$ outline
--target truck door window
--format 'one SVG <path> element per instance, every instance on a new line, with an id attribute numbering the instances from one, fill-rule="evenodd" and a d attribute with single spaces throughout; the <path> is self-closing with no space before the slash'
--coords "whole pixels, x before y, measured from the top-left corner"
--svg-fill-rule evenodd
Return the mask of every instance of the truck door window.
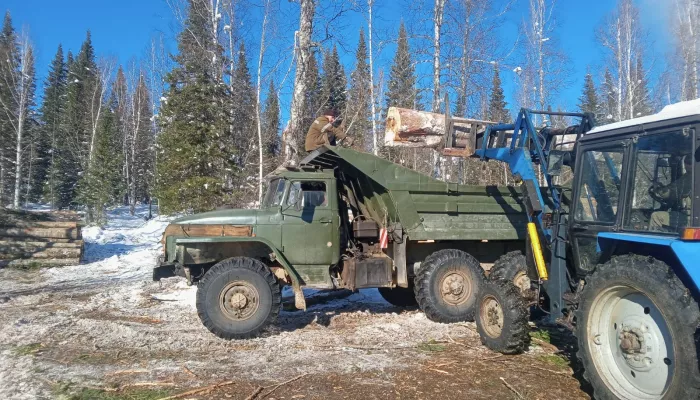
<path id="1" fill-rule="evenodd" d="M 301 198 L 301 206 L 304 208 L 327 207 L 328 203 L 328 199 L 326 191 L 326 186 L 325 182 L 319 181 L 297 181 L 292 183 L 287 201 L 287 205 L 295 205 Z"/>
<path id="2" fill-rule="evenodd" d="M 263 202 L 264 206 L 277 206 L 281 204 L 282 198 L 284 194 L 285 185 L 285 181 L 280 178 L 270 180 L 269 184 L 268 189 Z"/>
<path id="3" fill-rule="evenodd" d="M 676 131 L 640 137 L 637 143 L 630 211 L 623 226 L 629 230 L 677 233 L 682 228 L 686 227 L 690 218 L 691 206 L 693 153 L 692 136 L 688 132 Z"/>
<path id="4" fill-rule="evenodd" d="M 592 150 L 583 152 L 581 166 L 582 172 L 579 184 L 579 189 L 575 219 L 582 222 L 593 222 L 611 224 L 615 222 L 618 209 L 620 194 L 620 182 L 622 167 L 623 153 L 622 149 L 617 150 Z"/>

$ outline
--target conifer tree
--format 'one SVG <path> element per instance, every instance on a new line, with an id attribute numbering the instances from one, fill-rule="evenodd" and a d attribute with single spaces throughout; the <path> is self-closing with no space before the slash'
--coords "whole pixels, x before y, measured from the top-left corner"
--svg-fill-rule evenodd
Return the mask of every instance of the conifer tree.
<path id="1" fill-rule="evenodd" d="M 124 190 L 121 175 L 122 164 L 120 157 L 114 157 L 121 152 L 121 144 L 118 137 L 118 126 L 114 110 L 116 106 L 116 99 L 113 93 L 109 102 L 109 106 L 100 122 L 95 141 L 93 160 L 88 164 L 88 168 L 79 180 L 76 200 L 81 204 L 85 205 L 87 210 L 86 218 L 89 223 L 101 223 L 105 221 L 105 208 L 119 201 Z"/>
<path id="2" fill-rule="evenodd" d="M 399 30 L 397 49 L 390 72 L 386 97 L 386 103 L 387 107 L 396 107 L 422 109 L 421 100 L 416 85 L 415 67 L 410 53 L 406 30 L 402 21 Z"/>
<path id="3" fill-rule="evenodd" d="M 4 207 L 10 201 L 13 187 L 14 165 L 12 156 L 14 155 L 14 136 L 12 133 L 12 122 L 9 115 L 4 112 L 0 112 L 0 207 Z M 10 13 L 7 11 L 4 16 L 2 31 L 0 34 L 0 83 L 8 82 L 12 82 L 12 77 L 16 72 L 18 50 L 17 43 L 17 38 L 13 27 Z M 9 85 L 5 84 L 0 84 L 0 101 L 5 105 L 1 108 L 15 109 L 16 105 L 12 93 L 13 88 Z"/>
<path id="4" fill-rule="evenodd" d="M 262 129 L 265 146 L 264 149 L 264 157 L 266 161 L 265 170 L 266 174 L 272 171 L 276 166 L 281 149 L 281 143 L 279 134 L 280 126 L 280 107 L 276 89 L 271 79 L 267 93 L 262 118 Z"/>
<path id="5" fill-rule="evenodd" d="M 505 123 L 510 122 L 510 117 L 507 110 L 507 106 L 500 76 L 498 65 L 494 64 L 494 75 L 493 77 L 491 94 L 489 102 L 488 115 L 488 120 L 496 122 L 503 122 Z"/>
<path id="6" fill-rule="evenodd" d="M 633 102 L 635 107 L 634 116 L 635 118 L 653 114 L 654 110 L 651 104 L 651 98 L 646 73 L 644 69 L 642 58 L 640 54 L 637 58 L 633 73 L 636 83 L 633 94 L 634 98 Z"/>
<path id="7" fill-rule="evenodd" d="M 60 152 L 57 144 L 65 138 L 62 122 L 63 115 L 65 111 L 65 100 L 67 80 L 67 71 L 62 48 L 60 43 L 50 67 L 48 75 L 44 83 L 44 92 L 40 112 L 42 124 L 41 128 L 42 142 L 45 147 L 39 150 L 44 154 L 46 171 L 44 176 L 43 197 L 53 208 L 56 203 L 56 187 Z"/>
<path id="8" fill-rule="evenodd" d="M 159 117 L 161 128 L 157 141 L 157 163 L 156 192 L 162 213 L 184 210 L 202 211 L 212 209 L 228 201 L 233 190 L 232 183 L 237 171 L 234 164 L 236 149 L 229 146 L 231 135 L 230 103 L 226 85 L 220 84 L 216 76 L 210 73 L 211 64 L 206 61 L 212 59 L 212 53 L 219 58 L 223 57 L 220 45 L 212 43 L 207 32 L 207 16 L 197 12 L 195 3 L 203 0 L 191 0 L 183 31 L 178 35 L 178 55 L 173 59 L 177 64 L 166 78 L 168 89 L 162 101 Z"/>
<path id="9" fill-rule="evenodd" d="M 609 123 L 616 122 L 616 118 L 618 105 L 617 87 L 613 77 L 609 69 L 606 69 L 603 83 L 601 90 L 600 98 L 602 99 L 602 111 L 603 115 L 600 122 L 603 123 Z"/>
<path id="10" fill-rule="evenodd" d="M 370 70 L 367 61 L 367 48 L 363 31 L 361 29 L 356 54 L 355 68 L 351 75 L 350 95 L 346 125 L 348 128 L 348 135 L 354 139 L 353 146 L 359 149 L 364 150 L 366 146 L 367 139 L 371 134 L 372 125 L 371 118 L 371 89 Z"/>
<path id="11" fill-rule="evenodd" d="M 344 69 L 340 61 L 336 45 L 332 50 L 324 55 L 323 72 L 323 88 L 322 97 L 325 103 L 323 108 L 331 108 L 344 117 L 348 117 L 345 115 L 347 96 L 347 81 Z"/>
<path id="12" fill-rule="evenodd" d="M 250 147 L 251 141 L 255 140 L 253 133 L 256 131 L 255 102 L 256 96 L 247 62 L 245 46 L 241 43 L 238 53 L 237 61 L 232 79 L 233 83 L 231 96 L 232 106 L 232 116 L 233 124 L 232 137 L 235 148 L 239 149 L 246 150 Z M 239 161 L 242 168 L 248 154 L 240 154 Z"/>
<path id="13" fill-rule="evenodd" d="M 133 96 L 132 107 L 133 122 L 132 123 L 133 134 L 131 152 L 131 174 L 133 178 L 131 185 L 131 211 L 133 216 L 135 206 L 137 201 L 150 201 L 154 180 L 153 172 L 154 166 L 154 144 L 155 138 L 151 123 L 152 113 L 150 94 L 146 82 L 144 75 L 140 73 L 138 80 Z"/>
<path id="14" fill-rule="evenodd" d="M 579 100 L 578 109 L 579 107 L 580 112 L 587 113 L 591 113 L 597 115 L 600 110 L 600 106 L 598 96 L 593 78 L 590 72 L 588 72 L 585 77 L 584 82 L 584 87 L 583 92 Z"/>

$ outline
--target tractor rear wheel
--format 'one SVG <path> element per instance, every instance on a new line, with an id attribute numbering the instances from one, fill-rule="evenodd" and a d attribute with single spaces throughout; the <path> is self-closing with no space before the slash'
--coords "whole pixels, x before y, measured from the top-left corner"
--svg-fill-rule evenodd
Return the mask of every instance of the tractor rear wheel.
<path id="1" fill-rule="evenodd" d="M 668 265 L 651 257 L 627 255 L 614 257 L 607 263 L 599 266 L 586 280 L 576 315 L 576 325 L 578 344 L 578 356 L 584 368 L 584 376 L 591 384 L 597 399 L 700 399 L 700 374 L 698 360 L 698 327 L 700 323 L 700 310 L 697 303 L 682 282 Z"/>
<path id="2" fill-rule="evenodd" d="M 198 284 L 196 304 L 199 317 L 204 325 L 217 336 L 226 339 L 241 339 L 255 337 L 268 326 L 276 321 L 281 308 L 281 293 L 279 285 L 269 268 L 259 260 L 245 257 L 235 257 L 221 262 L 213 266 L 204 276 Z"/>
<path id="3" fill-rule="evenodd" d="M 477 299 L 486 279 L 480 264 L 474 257 L 463 251 L 454 249 L 436 251 L 425 259 L 417 273 L 415 280 L 415 296 L 419 306 L 429 319 L 436 322 L 449 323 L 464 321 L 473 321 Z"/>

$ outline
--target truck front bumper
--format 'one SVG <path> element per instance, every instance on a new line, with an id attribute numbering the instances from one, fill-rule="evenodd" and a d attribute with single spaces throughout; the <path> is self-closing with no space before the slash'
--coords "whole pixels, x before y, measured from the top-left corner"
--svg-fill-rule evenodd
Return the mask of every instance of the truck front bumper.
<path id="1" fill-rule="evenodd" d="M 169 263 L 164 261 L 164 257 L 161 255 L 157 257 L 156 264 L 153 270 L 153 281 L 159 281 L 164 278 L 179 276 L 177 273 L 178 267 L 175 263 Z"/>

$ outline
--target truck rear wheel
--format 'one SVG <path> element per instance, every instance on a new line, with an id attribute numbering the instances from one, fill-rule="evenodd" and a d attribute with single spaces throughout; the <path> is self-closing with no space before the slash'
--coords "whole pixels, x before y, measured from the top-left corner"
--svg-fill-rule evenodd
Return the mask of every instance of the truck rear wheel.
<path id="1" fill-rule="evenodd" d="M 529 317 L 528 308 L 523 299 L 519 289 L 509 280 L 490 280 L 485 286 L 478 301 L 478 311 L 476 315 L 476 324 L 482 343 L 492 350 L 505 354 L 515 354 L 522 353 L 527 347 L 529 343 L 529 327 L 528 323 Z"/>
<path id="2" fill-rule="evenodd" d="M 415 281 L 415 295 L 419 306 L 429 319 L 437 322 L 448 323 L 474 320 L 476 300 L 485 281 L 485 275 L 478 261 L 474 257 L 463 251 L 452 249 L 438 251 L 428 256 L 419 269 Z"/>
<path id="3" fill-rule="evenodd" d="M 281 293 L 279 285 L 270 270 L 260 261 L 245 257 L 237 257 L 222 261 L 211 268 L 198 284 L 196 305 L 199 317 L 204 325 L 217 336 L 226 339 L 241 339 L 255 337 L 268 326 L 276 321 L 281 307 Z"/>
<path id="4" fill-rule="evenodd" d="M 664 263 L 649 257 L 628 255 L 613 257 L 608 263 L 599 266 L 586 280 L 576 316 L 576 327 L 578 342 L 578 356 L 584 367 L 584 378 L 590 382 L 597 399 L 700 399 L 700 375 L 698 360 L 698 327 L 700 323 L 700 310 L 697 303 L 670 267 Z"/>
<path id="5" fill-rule="evenodd" d="M 510 281 L 519 289 L 521 293 L 525 293 L 531 289 L 531 282 L 529 277 L 526 257 L 519 251 L 513 251 L 501 256 L 494 264 L 488 276 L 491 281 L 501 280 Z"/>
<path id="6" fill-rule="evenodd" d="M 396 288 L 379 287 L 378 290 L 381 296 L 389 303 L 395 306 L 400 307 L 408 307 L 417 305 L 415 294 L 413 288 L 409 287 L 410 288 L 394 287 Z"/>

